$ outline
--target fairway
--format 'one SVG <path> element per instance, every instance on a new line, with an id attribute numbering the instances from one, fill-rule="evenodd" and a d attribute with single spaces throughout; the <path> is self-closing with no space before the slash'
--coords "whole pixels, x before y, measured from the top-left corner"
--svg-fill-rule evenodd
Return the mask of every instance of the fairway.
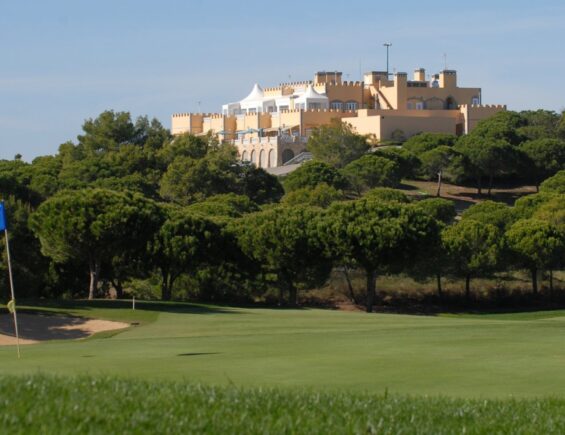
<path id="1" fill-rule="evenodd" d="M 3 374 L 113 375 L 151 380 L 165 379 L 217 385 L 235 385 L 241 387 L 301 387 L 330 390 L 342 389 L 375 393 L 388 392 L 406 394 L 445 395 L 463 397 L 506 397 L 563 396 L 565 381 L 565 311 L 493 315 L 445 316 L 418 316 L 348 312 L 312 309 L 285 310 L 281 309 L 241 308 L 180 304 L 139 303 L 136 311 L 129 310 L 127 303 L 96 301 L 90 305 L 84 302 L 49 310 L 59 312 L 139 324 L 121 332 L 103 333 L 81 341 L 57 341 L 24 346 L 22 359 L 17 361 L 14 347 L 0 347 L 0 364 Z"/>

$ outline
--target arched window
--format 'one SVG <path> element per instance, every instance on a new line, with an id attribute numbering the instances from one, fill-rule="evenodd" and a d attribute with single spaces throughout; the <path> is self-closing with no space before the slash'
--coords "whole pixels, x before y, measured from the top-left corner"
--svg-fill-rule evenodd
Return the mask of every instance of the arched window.
<path id="1" fill-rule="evenodd" d="M 334 110 L 339 110 L 339 111 L 343 110 L 343 102 L 339 100 L 335 100 L 330 103 L 330 108 Z"/>
<path id="2" fill-rule="evenodd" d="M 294 158 L 294 153 L 293 151 L 289 149 L 285 149 L 282 154 L 282 162 L 283 164 Z"/>
<path id="3" fill-rule="evenodd" d="M 345 105 L 346 110 L 351 111 L 353 111 L 357 110 L 358 106 L 358 103 L 355 101 L 347 101 Z"/>
<path id="4" fill-rule="evenodd" d="M 252 150 L 250 156 L 250 162 L 254 163 L 255 164 L 257 163 L 255 159 L 256 158 L 256 154 L 255 150 Z"/>
<path id="5" fill-rule="evenodd" d="M 276 167 L 276 154 L 274 149 L 271 149 L 269 152 L 268 167 Z"/>
<path id="6" fill-rule="evenodd" d="M 259 167 L 264 168 L 266 167 L 266 154 L 264 150 L 260 150 L 259 157 Z"/>
<path id="7" fill-rule="evenodd" d="M 246 150 L 244 150 L 242 154 L 242 161 L 244 162 L 248 161 L 248 154 Z"/>

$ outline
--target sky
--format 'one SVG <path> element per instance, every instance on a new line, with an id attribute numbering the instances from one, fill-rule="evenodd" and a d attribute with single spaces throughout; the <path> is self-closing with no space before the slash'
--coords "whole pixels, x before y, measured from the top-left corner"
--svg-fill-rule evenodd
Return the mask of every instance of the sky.
<path id="1" fill-rule="evenodd" d="M 389 1 L 371 0 L 324 1 L 290 0 L 279 1 L 121 0 L 49 0 L 0 0 L 0 159 L 12 159 L 19 152 L 27 162 L 40 155 L 55 154 L 60 144 L 76 138 L 85 119 L 94 118 L 104 110 L 127 111 L 135 118 L 142 115 L 158 118 L 168 129 L 172 113 L 196 111 L 217 112 L 223 103 L 239 100 L 247 95 L 255 82 L 263 86 L 275 86 L 284 81 L 311 80 L 316 70 L 342 71 L 345 80 L 360 80 L 360 71 L 386 70 L 386 51 L 382 44 L 390 41 L 390 70 L 409 72 L 421 67 L 434 74 L 446 67 L 457 70 L 460 86 L 481 87 L 484 104 L 506 104 L 510 110 L 545 109 L 559 111 L 565 109 L 565 3 L 561 0 L 499 0 L 464 2 Z"/>

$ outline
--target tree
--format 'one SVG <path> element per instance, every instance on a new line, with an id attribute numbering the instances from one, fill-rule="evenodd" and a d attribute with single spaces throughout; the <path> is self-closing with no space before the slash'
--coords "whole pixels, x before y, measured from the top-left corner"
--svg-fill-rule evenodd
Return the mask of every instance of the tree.
<path id="1" fill-rule="evenodd" d="M 525 154 L 529 161 L 529 171 L 532 177 L 538 191 L 540 183 L 547 178 L 553 176 L 559 171 L 565 168 L 565 142 L 557 139 L 538 139 L 522 143 L 520 148 Z"/>
<path id="2" fill-rule="evenodd" d="M 427 198 L 413 203 L 413 207 L 419 210 L 438 221 L 446 225 L 452 224 L 457 214 L 454 203 L 455 202 L 442 198 Z"/>
<path id="3" fill-rule="evenodd" d="M 544 192 L 543 189 L 540 193 L 527 195 L 517 199 L 514 205 L 513 209 L 513 213 L 516 219 L 526 219 L 531 218 L 538 209 L 544 204 L 549 201 L 550 201 L 559 196 L 559 193 L 549 192 Z"/>
<path id="4" fill-rule="evenodd" d="M 462 217 L 465 221 L 470 219 L 475 220 L 484 224 L 489 224 L 493 225 L 502 231 L 505 231 L 515 220 L 513 209 L 507 205 L 503 203 L 491 201 L 484 201 L 473 205 L 462 213 Z"/>
<path id="5" fill-rule="evenodd" d="M 555 226 L 560 231 L 565 233 L 565 194 L 556 194 L 547 199 L 545 202 L 541 203 L 533 213 L 532 217 L 549 223 Z"/>
<path id="6" fill-rule="evenodd" d="M 539 190 L 543 193 L 552 193 L 565 194 L 565 169 L 559 171 L 553 176 L 545 180 L 540 186 Z"/>
<path id="7" fill-rule="evenodd" d="M 223 257 L 228 249 L 222 228 L 211 220 L 201 215 L 178 209 L 170 209 L 167 218 L 157 232 L 148 249 L 153 265 L 159 270 L 161 277 L 161 300 L 171 300 L 174 283 L 182 273 L 194 273 L 202 267 L 217 264 Z"/>
<path id="8" fill-rule="evenodd" d="M 78 136 L 79 144 L 86 154 L 91 156 L 112 150 L 117 150 L 122 144 L 129 143 L 133 143 L 136 133 L 135 125 L 133 123 L 129 112 L 115 112 L 111 110 L 103 111 L 96 119 L 87 119 L 84 123 L 82 127 L 84 134 Z"/>
<path id="9" fill-rule="evenodd" d="M 238 181 L 236 192 L 241 195 L 245 195 L 258 204 L 276 203 L 280 200 L 284 193 L 283 187 L 276 177 L 250 163 L 238 163 L 231 168 L 236 172 Z"/>
<path id="10" fill-rule="evenodd" d="M 425 152 L 420 155 L 420 159 L 422 163 L 422 169 L 427 176 L 431 179 L 437 177 L 438 183 L 436 196 L 441 196 L 441 185 L 444 172 L 447 171 L 455 157 L 457 157 L 458 152 L 452 148 L 444 145 L 445 146 L 440 146 Z"/>
<path id="11" fill-rule="evenodd" d="M 363 198 L 374 201 L 379 202 L 388 202 L 409 203 L 410 200 L 406 194 L 399 190 L 390 188 L 382 187 L 378 187 L 368 191 L 364 194 Z"/>
<path id="12" fill-rule="evenodd" d="M 437 293 L 439 297 L 443 297 L 442 284 L 441 280 L 446 268 L 447 257 L 445 247 L 440 237 L 436 243 L 429 245 L 410 265 L 409 270 L 412 276 L 416 279 L 421 279 L 434 275 L 436 279 L 437 289 Z M 448 225 L 452 224 L 457 214 L 455 209 L 454 202 L 443 198 L 429 198 L 412 203 L 412 207 L 436 220 L 440 228 L 444 228 Z"/>
<path id="13" fill-rule="evenodd" d="M 537 110 L 535 111 L 524 111 L 520 112 L 521 118 L 525 121 L 525 125 L 518 128 L 519 134 L 529 140 L 547 139 L 552 138 L 557 138 L 557 133 L 559 122 L 559 115 L 553 111 L 543 110 Z"/>
<path id="14" fill-rule="evenodd" d="M 482 194 L 482 180 L 485 175 L 488 179 L 488 194 L 490 197 L 493 184 L 494 177 L 516 169 L 519 159 L 517 149 L 508 142 L 500 139 L 483 138 L 477 135 L 468 135 L 460 138 L 455 149 L 466 157 L 468 164 L 465 169 L 467 176 L 477 179 L 477 190 L 479 195 Z"/>
<path id="15" fill-rule="evenodd" d="M 63 263 L 76 258 L 85 259 L 88 263 L 90 276 L 89 299 L 93 299 L 97 290 L 101 266 L 105 260 L 124 253 L 138 250 L 140 246 L 144 246 L 158 228 L 162 217 L 157 205 L 138 194 L 117 192 L 101 189 L 87 189 L 83 190 L 62 192 L 44 202 L 30 218 L 31 227 L 40 241 L 42 252 L 58 263 Z"/>
<path id="16" fill-rule="evenodd" d="M 340 168 L 359 158 L 369 150 L 369 145 L 366 137 L 354 133 L 351 126 L 336 119 L 329 125 L 322 126 L 313 130 L 310 136 L 306 147 L 313 155 L 315 160 L 321 161 L 335 167 Z"/>
<path id="17" fill-rule="evenodd" d="M 234 153 L 228 152 L 211 153 L 200 159 L 182 156 L 175 159 L 168 167 L 162 178 L 160 185 L 160 195 L 165 199 L 173 201 L 183 205 L 187 205 L 204 199 L 210 196 L 237 191 L 238 178 L 235 169 L 236 162 Z"/>
<path id="18" fill-rule="evenodd" d="M 318 229 L 329 253 L 341 264 L 355 264 L 366 272 L 366 311 L 372 312 L 376 296 L 376 280 L 379 273 L 386 271 L 399 271 L 409 264 L 430 245 L 434 245 L 439 238 L 439 228 L 435 220 L 412 207 L 395 202 L 378 202 L 371 200 L 362 199 L 353 201 L 332 204 L 318 224 Z"/>
<path id="19" fill-rule="evenodd" d="M 468 136 L 474 139 L 481 139 L 487 142 L 496 142 L 500 141 L 508 143 L 512 146 L 516 146 L 525 140 L 524 136 L 520 134 L 520 128 L 526 125 L 526 120 L 516 112 L 510 111 L 501 111 L 488 118 L 481 120 Z"/>
<path id="20" fill-rule="evenodd" d="M 549 223 L 536 219 L 525 219 L 517 221 L 507 232 L 506 236 L 509 246 L 518 265 L 529 270 L 532 278 L 532 289 L 534 294 L 538 294 L 538 289 L 537 274 L 540 269 L 550 270 L 554 268 L 558 265 L 562 265 L 565 254 L 565 234 Z"/>
<path id="21" fill-rule="evenodd" d="M 453 135 L 441 133 L 421 133 L 411 137 L 402 145 L 403 149 L 407 150 L 418 156 L 423 153 L 430 151 L 438 147 L 445 146 L 452 147 L 457 142 L 457 137 Z"/>
<path id="22" fill-rule="evenodd" d="M 32 297 L 49 296 L 46 287 L 47 276 L 49 272 L 49 259 L 41 255 L 39 240 L 35 236 L 28 226 L 29 217 L 33 210 L 31 205 L 13 196 L 5 197 L 5 207 L 10 239 L 10 249 L 13 277 L 18 289 L 18 294 L 22 297 Z M 3 231 L 0 240 L 0 289 L 0 296 L 9 299 L 9 288 L 5 242 Z"/>
<path id="23" fill-rule="evenodd" d="M 159 158 L 165 166 L 171 163 L 178 157 L 188 157 L 194 159 L 200 159 L 206 156 L 209 148 L 209 144 L 205 137 L 193 135 L 189 133 L 184 133 L 174 137 L 163 146 L 158 153 Z"/>
<path id="24" fill-rule="evenodd" d="M 323 162 L 313 160 L 305 163 L 285 177 L 283 183 L 286 192 L 291 192 L 298 189 L 305 188 L 313 188 L 322 183 L 326 184 L 337 189 L 342 189 L 347 187 L 347 180 L 339 171 L 332 166 Z"/>
<path id="25" fill-rule="evenodd" d="M 375 187 L 397 187 L 400 183 L 400 169 L 397 163 L 389 159 L 373 154 L 363 156 L 344 167 L 341 172 L 347 179 L 350 185 L 356 192 L 359 195 L 368 190 Z"/>
<path id="26" fill-rule="evenodd" d="M 447 253 L 448 262 L 448 268 L 453 274 L 465 277 L 465 294 L 468 300 L 470 297 L 470 282 L 472 277 L 483 276 L 495 270 L 500 261 L 502 250 L 502 245 L 501 232 L 495 226 L 470 219 L 471 220 L 463 220 L 445 229 L 442 233 L 442 240 Z"/>
<path id="27" fill-rule="evenodd" d="M 258 204 L 250 200 L 248 196 L 240 195 L 233 193 L 226 194 L 216 195 L 208 198 L 200 202 L 195 203 L 187 207 L 186 209 L 192 212 L 198 213 L 208 217 L 237 218 L 242 216 L 245 214 L 255 212 L 259 210 Z"/>
<path id="28" fill-rule="evenodd" d="M 324 251 L 314 226 L 320 212 L 316 209 L 307 207 L 277 207 L 258 213 L 247 215 L 235 223 L 234 231 L 237 236 L 242 251 L 248 256 L 266 267 L 269 272 L 276 274 L 281 303 L 286 290 L 288 294 L 288 302 L 292 305 L 297 305 L 297 296 L 300 289 L 304 290 L 321 285 L 325 282 L 331 270 L 331 261 L 324 255 Z"/>
<path id="29" fill-rule="evenodd" d="M 340 201 L 345 199 L 344 193 L 325 183 L 321 183 L 313 188 L 308 187 L 295 190 L 288 193 L 282 198 L 282 204 L 289 206 L 312 206 L 326 208 L 332 203 L 336 201 Z"/>
<path id="30" fill-rule="evenodd" d="M 401 178 L 414 178 L 421 165 L 420 159 L 412 152 L 402 147 L 380 147 L 375 152 L 375 154 L 393 161 L 399 165 L 399 173 Z"/>

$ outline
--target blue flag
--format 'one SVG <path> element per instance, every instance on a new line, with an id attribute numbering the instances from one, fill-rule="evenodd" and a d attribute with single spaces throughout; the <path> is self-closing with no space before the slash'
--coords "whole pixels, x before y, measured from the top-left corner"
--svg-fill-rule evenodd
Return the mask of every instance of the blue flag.
<path id="1" fill-rule="evenodd" d="M 5 216 L 4 201 L 0 202 L 0 231 L 5 231 L 6 229 L 6 218 Z"/>

